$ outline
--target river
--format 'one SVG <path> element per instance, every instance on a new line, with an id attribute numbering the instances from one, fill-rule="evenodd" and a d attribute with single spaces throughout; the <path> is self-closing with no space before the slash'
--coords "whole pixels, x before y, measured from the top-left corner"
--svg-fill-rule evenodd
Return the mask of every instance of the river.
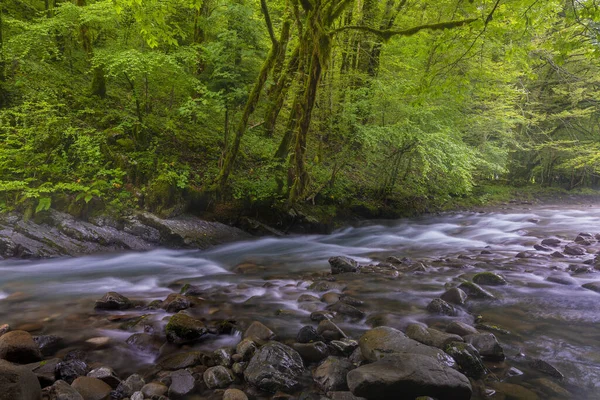
<path id="1" fill-rule="evenodd" d="M 471 324 L 478 315 L 486 322 L 511 332 L 496 334 L 507 355 L 506 362 L 493 365 L 493 371 L 499 378 L 537 391 L 541 374 L 530 368 L 525 359 L 542 358 L 558 368 L 566 377 L 558 384 L 571 393 L 554 398 L 600 398 L 600 294 L 580 287 L 586 283 L 600 280 L 600 271 L 573 272 L 569 270 L 588 268 L 582 261 L 589 260 L 600 247 L 596 244 L 587 247 L 589 254 L 579 257 L 555 258 L 532 248 L 543 239 L 551 237 L 571 241 L 581 232 L 600 233 L 600 207 L 540 207 L 480 213 L 456 213 L 390 221 L 370 221 L 325 235 L 270 237 L 224 245 L 203 251 L 157 249 L 149 252 L 112 254 L 44 260 L 0 260 L 0 322 L 31 330 L 33 334 L 62 335 L 70 348 L 75 348 L 91 337 L 111 337 L 113 350 L 97 350 L 94 359 L 125 373 L 153 361 L 150 357 L 130 351 L 123 342 L 132 332 L 123 331 L 93 311 L 94 301 L 108 291 L 116 291 L 135 300 L 163 299 L 186 282 L 198 285 L 213 304 L 207 311 L 210 315 L 261 320 L 282 337 L 293 337 L 301 326 L 310 324 L 310 310 L 297 300 L 300 294 L 322 295 L 307 289 L 312 279 L 329 271 L 328 258 L 337 255 L 349 256 L 364 264 L 385 260 L 388 256 L 406 257 L 423 262 L 428 267 L 426 271 L 407 273 L 397 279 L 362 275 L 347 282 L 349 293 L 365 302 L 364 310 L 371 317 L 361 321 L 340 321 L 340 326 L 355 338 L 371 327 L 374 316 L 401 330 L 414 321 L 442 327 L 450 317 L 433 316 L 424 310 L 430 300 L 444 292 L 445 287 L 484 269 L 502 273 L 509 285 L 490 288 L 497 300 L 470 300 L 458 319 Z M 240 338 L 235 335 L 200 345 L 207 349 L 233 344 Z M 566 277 L 570 285 L 547 281 L 550 275 Z M 151 318 L 160 322 L 168 314 L 155 310 Z M 515 258 L 522 251 L 532 252 L 530 258 Z"/>

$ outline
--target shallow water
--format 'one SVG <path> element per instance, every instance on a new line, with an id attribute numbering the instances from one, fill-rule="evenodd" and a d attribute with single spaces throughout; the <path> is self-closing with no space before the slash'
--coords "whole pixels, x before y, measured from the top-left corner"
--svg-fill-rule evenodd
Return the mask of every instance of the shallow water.
<path id="1" fill-rule="evenodd" d="M 472 324 L 476 315 L 481 315 L 486 323 L 497 325 L 512 333 L 496 334 L 507 355 L 507 362 L 490 365 L 498 378 L 536 391 L 541 398 L 600 398 L 600 294 L 581 288 L 582 284 L 600 279 L 600 273 L 574 274 L 568 271 L 570 265 L 583 265 L 600 247 L 593 244 L 585 256 L 557 259 L 533 250 L 533 245 L 550 236 L 572 241 L 579 232 L 600 233 L 600 207 L 572 208 L 540 208 L 489 213 L 451 214 L 390 221 L 368 222 L 327 235 L 292 236 L 283 238 L 264 238 L 220 246 L 206 251 L 160 249 L 144 253 L 126 253 L 46 260 L 0 260 L 0 322 L 30 329 L 33 334 L 55 334 L 64 336 L 71 349 L 80 346 L 91 337 L 108 336 L 120 351 L 94 350 L 94 360 L 112 365 L 119 372 L 125 374 L 153 361 L 153 357 L 133 352 L 123 342 L 132 333 L 118 329 L 118 325 L 93 311 L 93 302 L 108 291 L 116 291 L 135 300 L 163 299 L 187 281 L 200 286 L 211 303 L 204 311 L 215 318 L 260 319 L 283 338 L 292 338 L 302 325 L 310 324 L 310 308 L 296 300 L 300 294 L 322 295 L 307 290 L 311 278 L 329 270 L 327 258 L 337 255 L 351 256 L 362 263 L 384 261 L 388 256 L 409 257 L 431 266 L 427 272 L 409 273 L 398 279 L 362 275 L 346 278 L 346 292 L 365 301 L 364 311 L 385 320 L 386 324 L 403 330 L 411 322 L 423 322 L 443 328 L 451 318 L 430 316 L 425 310 L 427 302 L 443 293 L 445 287 L 484 269 L 502 273 L 510 283 L 506 286 L 489 288 L 499 299 L 492 301 L 469 301 L 464 312 L 457 318 Z M 566 378 L 559 382 L 530 369 L 526 361 L 530 358 L 543 358 L 561 370 Z M 369 328 L 368 320 L 364 321 L 340 321 L 340 326 L 356 337 Z M 236 335 L 206 342 L 197 347 L 208 349 L 234 344 L 240 338 Z M 542 387 L 539 378 L 547 378 L 571 393 L 560 395 Z M 572 276 L 575 284 L 568 286 L 546 281 L 548 275 Z M 160 310 L 151 316 L 160 325 L 168 314 Z M 531 251 L 535 258 L 514 258 L 521 251 Z M 507 377 L 509 367 L 520 369 L 522 375 Z M 492 254 L 480 255 L 484 248 Z"/>

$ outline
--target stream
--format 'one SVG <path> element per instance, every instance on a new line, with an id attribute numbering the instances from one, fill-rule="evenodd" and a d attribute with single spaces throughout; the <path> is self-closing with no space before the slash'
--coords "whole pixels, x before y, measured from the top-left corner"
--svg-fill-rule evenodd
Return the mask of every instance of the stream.
<path id="1" fill-rule="evenodd" d="M 484 322 L 507 331 L 495 333 L 507 357 L 506 361 L 488 365 L 499 380 L 520 385 L 535 392 L 542 398 L 569 399 L 600 399 L 600 294 L 581 287 L 585 283 L 600 281 L 600 273 L 583 261 L 593 259 L 600 246 L 594 239 L 584 256 L 552 257 L 549 252 L 534 250 L 533 246 L 550 237 L 570 242 L 581 232 L 600 233 L 600 207 L 534 207 L 484 213 L 453 213 L 390 221 L 369 221 L 325 235 L 311 235 L 261 238 L 219 246 L 204 251 L 158 249 L 150 251 L 43 260 L 0 260 L 0 325 L 7 322 L 14 329 L 28 330 L 34 335 L 58 335 L 64 338 L 68 349 L 79 348 L 90 338 L 109 337 L 111 347 L 90 351 L 95 362 L 108 364 L 123 376 L 153 362 L 153 357 L 132 351 L 124 342 L 134 331 L 119 329 L 119 325 L 94 311 L 94 301 L 109 291 L 116 291 L 136 301 L 162 300 L 188 283 L 198 286 L 207 300 L 206 313 L 214 318 L 262 321 L 282 338 L 293 338 L 303 325 L 317 325 L 308 318 L 316 306 L 296 301 L 302 293 L 321 297 L 323 292 L 311 291 L 308 286 L 330 271 L 328 257 L 341 255 L 351 257 L 363 264 L 382 262 L 391 256 L 424 262 L 425 271 L 408 272 L 396 279 L 381 276 L 357 274 L 344 280 L 345 292 L 365 302 L 361 308 L 368 316 L 361 320 L 335 320 L 343 330 L 356 339 L 377 322 L 403 330 L 411 323 L 420 322 L 441 329 L 454 319 L 474 325 L 476 315 Z M 432 315 L 426 311 L 427 304 L 451 287 L 481 271 L 499 272 L 507 279 L 509 285 L 485 287 L 496 296 L 496 300 L 470 300 L 457 317 Z M 545 359 L 565 375 L 560 382 L 530 367 L 526 359 Z M 196 348 L 207 350 L 233 345 L 240 340 L 240 335 L 229 335 L 200 344 Z M 151 318 L 159 326 L 169 314 L 162 310 L 154 310 Z M 540 386 L 544 379 L 561 387 L 552 394 Z M 141 315 L 149 312 L 140 309 L 120 313 Z M 564 278 L 562 283 L 546 280 L 550 276 Z M 525 259 L 515 256 L 526 251 Z"/>

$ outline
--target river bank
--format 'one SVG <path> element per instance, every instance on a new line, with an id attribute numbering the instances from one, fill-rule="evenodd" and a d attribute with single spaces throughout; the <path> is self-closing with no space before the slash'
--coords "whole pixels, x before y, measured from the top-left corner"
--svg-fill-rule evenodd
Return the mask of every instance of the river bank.
<path id="1" fill-rule="evenodd" d="M 425 349 L 425 366 L 433 354 L 448 356 L 447 340 L 469 342 L 478 352 L 485 369 L 466 370 L 455 357 L 453 371 L 472 378 L 467 381 L 440 365 L 438 371 L 453 377 L 452 389 L 443 391 L 464 397 L 469 383 L 474 399 L 534 398 L 597 398 L 599 372 L 595 334 L 600 317 L 594 283 L 600 279 L 594 264 L 599 245 L 594 236 L 575 239 L 579 232 L 600 225 L 599 208 L 534 208 L 530 210 L 453 214 L 364 224 L 325 235 L 270 237 L 222 245 L 203 250 L 153 250 L 148 252 L 98 255 L 76 258 L 0 262 L 0 322 L 9 324 L 13 331 L 27 331 L 41 344 L 44 361 L 29 365 L 38 371 L 45 365 L 43 386 L 52 387 L 65 366 L 86 365 L 77 374 L 110 367 L 116 377 L 103 375 L 115 398 L 119 382 L 141 382 L 135 374 L 170 398 L 178 398 L 179 382 L 188 382 L 184 399 L 223 398 L 225 389 L 241 389 L 248 398 L 372 398 L 359 390 L 367 384 L 348 375 L 350 368 L 364 380 L 372 366 L 362 338 L 383 335 L 385 343 L 396 343 L 402 349 Z M 246 375 L 243 340 L 258 335 L 253 327 L 258 326 L 264 341 L 253 340 L 260 366 L 278 365 L 268 357 L 288 359 L 284 382 L 297 382 L 300 386 L 263 388 L 252 376 L 273 377 L 276 371 Z M 111 290 L 128 298 L 123 307 L 98 307 L 98 301 Z M 327 260 L 342 255 L 357 260 L 348 267 Z M 478 284 L 494 298 L 478 298 L 472 284 Z M 180 339 L 181 324 L 190 324 L 191 337 Z M 486 280 L 484 272 L 500 275 L 505 280 Z M 267 338 L 278 342 L 261 351 Z M 217 377 L 223 388 L 209 387 Z M 401 361 L 388 360 L 397 370 Z"/>

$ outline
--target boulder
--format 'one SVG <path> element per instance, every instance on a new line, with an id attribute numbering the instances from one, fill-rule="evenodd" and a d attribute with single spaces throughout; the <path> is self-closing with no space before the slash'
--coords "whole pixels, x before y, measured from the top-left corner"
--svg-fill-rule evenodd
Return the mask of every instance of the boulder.
<path id="1" fill-rule="evenodd" d="M 168 397 L 174 400 L 178 399 L 182 399 L 189 395 L 194 391 L 195 385 L 195 380 L 191 373 L 187 370 L 183 370 L 174 371 L 171 375 L 171 384 L 168 393 Z"/>
<path id="2" fill-rule="evenodd" d="M 569 255 L 576 256 L 580 256 L 585 255 L 586 251 L 583 247 L 573 244 L 567 244 L 564 249 L 564 253 Z"/>
<path id="3" fill-rule="evenodd" d="M 322 362 L 319 365 L 312 373 L 313 379 L 322 391 L 326 393 L 330 391 L 343 391 L 348 389 L 346 381 L 346 376 L 348 372 L 354 368 L 353 364 L 348 360 L 344 358 L 330 356 Z"/>
<path id="4" fill-rule="evenodd" d="M 248 400 L 248 398 L 246 394 L 242 391 L 238 389 L 228 389 L 224 392 L 222 400 Z"/>
<path id="5" fill-rule="evenodd" d="M 365 314 L 364 312 L 351 305 L 345 303 L 341 301 L 339 301 L 326 307 L 327 310 L 336 312 L 338 314 L 350 317 L 356 319 L 360 319 L 364 318 Z"/>
<path id="6" fill-rule="evenodd" d="M 505 278 L 499 274 L 489 271 L 478 273 L 473 276 L 472 280 L 475 284 L 482 285 L 492 286 L 496 286 L 507 285 L 507 282 Z"/>
<path id="7" fill-rule="evenodd" d="M 258 350 L 253 357 L 244 372 L 245 380 L 252 385 L 262 390 L 273 393 L 279 391 L 287 392 L 292 391 L 299 386 L 299 379 L 304 371 L 302 359 L 296 350 L 277 342 L 269 342 Z"/>
<path id="8" fill-rule="evenodd" d="M 263 324 L 255 320 L 248 328 L 244 333 L 243 338 L 248 338 L 253 340 L 259 343 L 263 343 L 272 340 L 276 337 L 275 333 Z"/>
<path id="9" fill-rule="evenodd" d="M 600 281 L 596 281 L 594 282 L 590 282 L 582 285 L 583 288 L 594 291 L 600 293 Z M 0 339 L 1 341 L 1 337 Z"/>
<path id="10" fill-rule="evenodd" d="M 487 370 L 477 350 L 470 344 L 462 342 L 450 342 L 445 349 L 446 353 L 453 357 L 462 373 L 469 377 L 476 379 L 480 379 L 486 374 Z"/>
<path id="11" fill-rule="evenodd" d="M 96 301 L 95 305 L 95 309 L 102 310 L 124 310 L 133 307 L 133 303 L 126 297 L 116 292 L 108 292 L 100 299 Z"/>
<path id="12" fill-rule="evenodd" d="M 296 338 L 296 342 L 301 343 L 307 343 L 319 341 L 324 341 L 324 339 L 317 331 L 314 327 L 310 326 L 305 326 L 300 329 Z"/>
<path id="13" fill-rule="evenodd" d="M 460 305 L 464 305 L 467 299 L 467 295 L 464 291 L 459 288 L 450 288 L 440 296 L 441 299 L 449 303 Z"/>
<path id="14" fill-rule="evenodd" d="M 53 335 L 42 335 L 40 336 L 33 336 L 33 340 L 38 346 L 41 352 L 45 356 L 50 356 L 56 353 L 60 349 L 64 346 L 64 341 L 61 337 Z"/>
<path id="15" fill-rule="evenodd" d="M 158 355 L 160 348 L 163 344 L 162 340 L 159 337 L 145 333 L 137 333 L 132 335 L 126 339 L 126 343 L 138 351 L 149 354 Z"/>
<path id="16" fill-rule="evenodd" d="M 552 365 L 546 361 L 541 359 L 534 359 L 529 362 L 529 366 L 539 371 L 555 378 L 559 380 L 563 380 L 564 376 L 559 370 Z"/>
<path id="17" fill-rule="evenodd" d="M 74 388 L 70 385 L 64 381 L 58 380 L 51 386 L 49 391 L 50 399 L 55 400 L 84 400 L 80 393 Z"/>
<path id="18" fill-rule="evenodd" d="M 179 313 L 172 316 L 165 328 L 167 339 L 169 342 L 180 343 L 195 341 L 200 339 L 208 333 L 208 330 L 203 322 L 186 314 Z"/>
<path id="19" fill-rule="evenodd" d="M 224 388 L 228 387 L 229 385 L 233 383 L 234 379 L 232 372 L 228 369 L 222 366 L 209 367 L 204 373 L 203 378 L 205 383 L 209 389 Z"/>
<path id="20" fill-rule="evenodd" d="M 462 337 L 458 335 L 445 333 L 419 324 L 410 324 L 406 330 L 406 335 L 410 338 L 426 345 L 439 348 L 440 349 L 445 349 L 446 344 L 453 342 L 461 342 L 463 341 Z"/>
<path id="21" fill-rule="evenodd" d="M 398 394 L 402 393 L 402 398 L 411 399 L 422 396 L 428 396 L 441 400 L 467 400 L 471 399 L 472 389 L 467 377 L 455 370 L 441 363 L 434 358 L 418 354 L 400 354 L 384 360 L 362 366 L 350 371 L 347 375 L 347 383 L 352 393 L 356 396 L 364 397 L 370 400 L 383 400 L 398 398 Z"/>
<path id="22" fill-rule="evenodd" d="M 89 370 L 87 365 L 85 361 L 78 359 L 69 359 L 60 362 L 56 364 L 55 371 L 55 375 L 57 380 L 63 380 L 70 384 L 78 377 L 85 376 Z"/>
<path id="23" fill-rule="evenodd" d="M 227 368 L 231 367 L 233 362 L 232 357 L 234 354 L 235 350 L 232 348 L 223 347 L 225 348 L 220 348 L 213 351 L 212 356 L 214 363 L 217 365 L 223 366 Z"/>
<path id="24" fill-rule="evenodd" d="M 577 281 L 568 275 L 566 274 L 554 274 L 547 277 L 547 281 L 563 285 L 576 285 Z"/>
<path id="25" fill-rule="evenodd" d="M 168 294 L 168 297 L 162 302 L 161 307 L 168 312 L 172 313 L 176 313 L 180 311 L 185 309 L 190 308 L 191 305 L 189 300 L 184 296 L 176 293 Z"/>
<path id="26" fill-rule="evenodd" d="M 106 383 L 101 380 L 95 378 L 87 377 L 77 377 L 70 386 L 77 390 L 84 400 L 109 400 L 112 388 Z"/>
<path id="27" fill-rule="evenodd" d="M 329 343 L 330 347 L 334 349 L 338 354 L 346 357 L 350 356 L 359 346 L 358 341 L 348 338 L 343 338 L 339 340 L 333 340 Z"/>
<path id="28" fill-rule="evenodd" d="M 145 385 L 145 381 L 141 376 L 137 374 L 132 374 L 134 375 L 129 376 L 126 380 L 121 382 L 115 391 L 123 396 L 121 397 L 128 397 L 132 396 L 136 392 L 140 391 Z"/>
<path id="29" fill-rule="evenodd" d="M 90 371 L 87 375 L 89 377 L 99 379 L 108 384 L 111 388 L 116 389 L 121 381 L 118 377 L 113 369 L 108 367 L 100 367 Z"/>
<path id="30" fill-rule="evenodd" d="M 325 340 L 339 340 L 348 336 L 336 325 L 336 324 L 329 320 L 322 320 L 319 324 L 317 328 L 317 333 L 325 338 Z"/>
<path id="31" fill-rule="evenodd" d="M 390 327 L 377 327 L 366 332 L 359 340 L 359 344 L 362 355 L 367 361 L 373 362 L 377 361 L 390 354 L 399 353 L 406 353 L 423 355 L 431 357 L 448 366 L 455 366 L 454 360 L 440 349 L 425 345 L 407 337 L 403 332 Z"/>
<path id="32" fill-rule="evenodd" d="M 541 244 L 547 246 L 557 247 L 558 246 L 561 244 L 561 240 L 556 238 L 548 238 L 543 240 L 542 240 Z"/>
<path id="33" fill-rule="evenodd" d="M 308 364 L 321 361 L 331 354 L 328 347 L 324 342 L 318 341 L 319 342 L 303 343 L 295 343 L 292 345 L 293 349 L 297 351 L 300 355 L 303 360 Z"/>
<path id="34" fill-rule="evenodd" d="M 454 316 L 458 315 L 458 311 L 451 305 L 445 301 L 440 298 L 435 298 L 427 305 L 426 309 L 431 313 L 441 315 Z"/>
<path id="35" fill-rule="evenodd" d="M 25 331 L 17 330 L 6 333 L 0 337 L 0 358 L 9 361 L 21 364 L 31 363 L 42 359 L 42 353 L 30 334 Z"/>
<path id="36" fill-rule="evenodd" d="M 469 297 L 480 299 L 494 299 L 495 297 L 489 292 L 482 288 L 475 283 L 466 281 L 459 284 L 459 288 L 466 292 Z"/>
<path id="37" fill-rule="evenodd" d="M 332 274 L 349 273 L 359 272 L 360 267 L 356 261 L 350 258 L 342 256 L 338 256 L 336 257 L 332 257 L 328 260 L 331 267 Z"/>
<path id="38" fill-rule="evenodd" d="M 236 353 L 240 355 L 243 361 L 247 361 L 251 359 L 257 349 L 256 343 L 250 339 L 243 339 L 237 344 L 236 349 Z"/>
<path id="39" fill-rule="evenodd" d="M 482 333 L 478 334 L 468 335 L 464 337 L 465 342 L 471 344 L 479 353 L 483 358 L 488 359 L 492 361 L 501 361 L 505 359 L 505 357 L 503 349 L 497 340 L 494 334 L 490 333 Z"/>
<path id="40" fill-rule="evenodd" d="M 452 321 L 446 329 L 446 333 L 455 334 L 461 336 L 465 336 L 471 334 L 476 334 L 478 333 L 477 329 L 472 326 L 462 322 L 458 321 Z"/>
<path id="41" fill-rule="evenodd" d="M 183 369 L 195 366 L 201 363 L 202 353 L 198 352 L 186 352 L 184 353 L 180 353 L 169 355 L 159 360 L 158 363 L 162 369 L 174 371 L 175 370 Z"/>
<path id="42" fill-rule="evenodd" d="M 164 384 L 160 382 L 150 382 L 142 387 L 141 392 L 145 398 L 150 398 L 164 396 L 168 393 L 168 387 Z"/>
<path id="43" fill-rule="evenodd" d="M 0 400 L 41 400 L 41 386 L 35 374 L 25 367 L 16 365 L 4 360 L 0 360 Z"/>

